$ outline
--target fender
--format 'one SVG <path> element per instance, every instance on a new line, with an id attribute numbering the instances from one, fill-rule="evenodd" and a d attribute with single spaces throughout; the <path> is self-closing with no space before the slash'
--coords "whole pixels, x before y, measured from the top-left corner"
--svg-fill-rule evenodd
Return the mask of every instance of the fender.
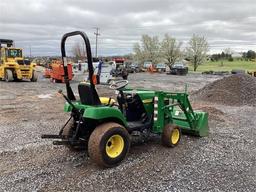
<path id="1" fill-rule="evenodd" d="M 121 121 L 126 128 L 127 124 L 127 123 L 123 115 L 119 109 L 107 106 L 88 106 L 80 104 L 80 102 L 73 102 L 74 106 L 78 109 L 84 109 L 83 117 L 91 119 L 98 120 L 110 118 L 113 119 L 113 118 L 117 119 Z M 66 102 L 64 106 L 64 111 L 67 112 L 71 112 L 72 108 L 72 106 L 68 103 Z"/>
<path id="2" fill-rule="evenodd" d="M 123 125 L 127 126 L 127 123 L 123 115 L 120 110 L 112 107 L 104 106 L 102 107 L 90 107 L 86 109 L 83 115 L 86 118 L 98 120 L 102 119 L 113 118 L 119 119 L 123 124 Z"/>

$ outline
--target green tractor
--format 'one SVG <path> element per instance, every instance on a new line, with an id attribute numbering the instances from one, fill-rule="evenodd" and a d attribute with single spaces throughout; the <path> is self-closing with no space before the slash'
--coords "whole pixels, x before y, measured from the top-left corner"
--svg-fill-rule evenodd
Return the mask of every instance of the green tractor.
<path id="1" fill-rule="evenodd" d="M 66 145 L 70 150 L 75 150 L 83 148 L 87 149 L 91 160 L 100 166 L 105 167 L 113 167 L 119 164 L 126 156 L 130 147 L 132 135 L 135 133 L 140 133 L 149 136 L 149 133 L 160 134 L 164 146 L 171 147 L 175 147 L 179 142 L 181 137 L 181 133 L 187 133 L 202 137 L 208 135 L 208 113 L 200 111 L 193 111 L 186 92 L 180 93 L 127 88 L 128 80 L 123 80 L 117 81 L 111 84 L 109 88 L 117 91 L 117 102 L 113 102 L 113 99 L 100 98 L 95 88 L 93 81 L 93 70 L 91 50 L 89 40 L 86 34 L 80 31 L 76 31 L 63 35 L 61 43 L 61 50 L 65 74 L 65 79 L 67 95 L 64 95 L 61 90 L 59 92 L 66 100 L 64 111 L 69 112 L 71 116 L 62 128 L 58 135 L 42 135 L 42 138 L 58 139 L 52 143 L 58 145 Z M 69 82 L 68 77 L 67 63 L 65 47 L 66 38 L 80 34 L 85 43 L 88 61 L 89 79 L 89 83 L 82 82 L 78 86 L 79 99 L 76 99 Z"/>

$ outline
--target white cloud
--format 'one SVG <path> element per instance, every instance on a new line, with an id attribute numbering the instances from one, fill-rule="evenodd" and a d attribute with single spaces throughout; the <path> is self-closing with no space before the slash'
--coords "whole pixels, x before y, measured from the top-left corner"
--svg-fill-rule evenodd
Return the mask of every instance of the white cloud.
<path id="1" fill-rule="evenodd" d="M 207 0 L 138 0 L 53 0 L 1 0 L 0 3 L 1 10 L 0 15 L 0 38 L 10 38 L 15 40 L 17 46 L 24 47 L 25 53 L 29 54 L 29 47 L 31 46 L 33 55 L 60 55 L 60 50 L 59 46 L 61 37 L 64 33 L 76 30 L 84 30 L 88 35 L 92 45 L 93 53 L 95 42 L 94 27 L 99 27 L 101 34 L 99 38 L 99 52 L 101 55 L 112 54 L 124 54 L 132 51 L 133 44 L 139 40 L 142 34 L 157 35 L 161 38 L 166 32 L 180 40 L 186 43 L 193 33 L 204 35 L 209 41 L 212 51 L 217 51 L 229 47 L 237 50 L 256 49 L 256 33 L 255 35 L 256 27 L 255 23 L 256 19 L 256 4 L 255 0 Z M 74 41 L 69 41 L 69 47 L 73 47 Z"/>

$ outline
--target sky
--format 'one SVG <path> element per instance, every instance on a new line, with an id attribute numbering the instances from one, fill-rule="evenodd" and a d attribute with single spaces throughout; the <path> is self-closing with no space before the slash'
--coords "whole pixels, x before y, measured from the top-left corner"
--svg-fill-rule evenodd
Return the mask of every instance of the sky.
<path id="1" fill-rule="evenodd" d="M 104 56 L 111 55 L 121 55 L 133 52 L 133 47 L 134 43 L 139 42 L 143 34 L 147 34 L 151 36 L 158 36 L 161 41 L 165 33 L 167 33 L 183 43 L 183 49 L 193 34 L 197 34 L 206 38 L 210 46 L 210 53 L 220 52 L 226 48 L 230 48 L 234 51 L 256 50 L 256 0 L 0 0 L 0 38 L 14 39 L 16 47 L 24 48 L 25 55 L 29 56 L 31 50 L 32 56 L 60 56 L 60 41 L 63 34 L 69 32 L 79 30 L 84 31 L 88 36 L 90 40 L 93 54 L 95 54 L 95 33 L 98 26 L 100 34 L 98 42 L 98 55 Z M 71 49 L 77 42 L 82 42 L 80 38 L 72 38 L 67 41 L 67 48 L 70 55 Z"/>

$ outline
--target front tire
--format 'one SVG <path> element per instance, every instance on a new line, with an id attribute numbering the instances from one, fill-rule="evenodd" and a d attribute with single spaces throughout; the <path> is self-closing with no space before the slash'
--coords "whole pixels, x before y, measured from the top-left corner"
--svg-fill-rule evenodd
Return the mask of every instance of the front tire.
<path id="1" fill-rule="evenodd" d="M 32 82 L 36 82 L 38 78 L 38 76 L 36 72 L 37 71 L 33 71 L 32 77 L 31 80 Z"/>
<path id="2" fill-rule="evenodd" d="M 165 146 L 169 147 L 173 147 L 177 146 L 180 140 L 181 136 L 181 132 L 180 128 L 176 125 L 171 124 L 167 124 L 164 128 L 162 135 L 162 144 Z"/>
<path id="3" fill-rule="evenodd" d="M 8 82 L 13 81 L 14 80 L 13 76 L 13 72 L 9 69 L 6 69 L 5 74 L 5 81 Z"/>
<path id="4" fill-rule="evenodd" d="M 129 134 L 125 128 L 119 124 L 112 122 L 108 122 L 110 123 L 105 123 L 95 128 L 95 129 L 90 136 L 88 146 L 88 150 L 90 158 L 97 164 L 102 167 L 113 167 L 118 165 L 126 156 L 129 150 L 130 146 L 130 141 Z"/>

